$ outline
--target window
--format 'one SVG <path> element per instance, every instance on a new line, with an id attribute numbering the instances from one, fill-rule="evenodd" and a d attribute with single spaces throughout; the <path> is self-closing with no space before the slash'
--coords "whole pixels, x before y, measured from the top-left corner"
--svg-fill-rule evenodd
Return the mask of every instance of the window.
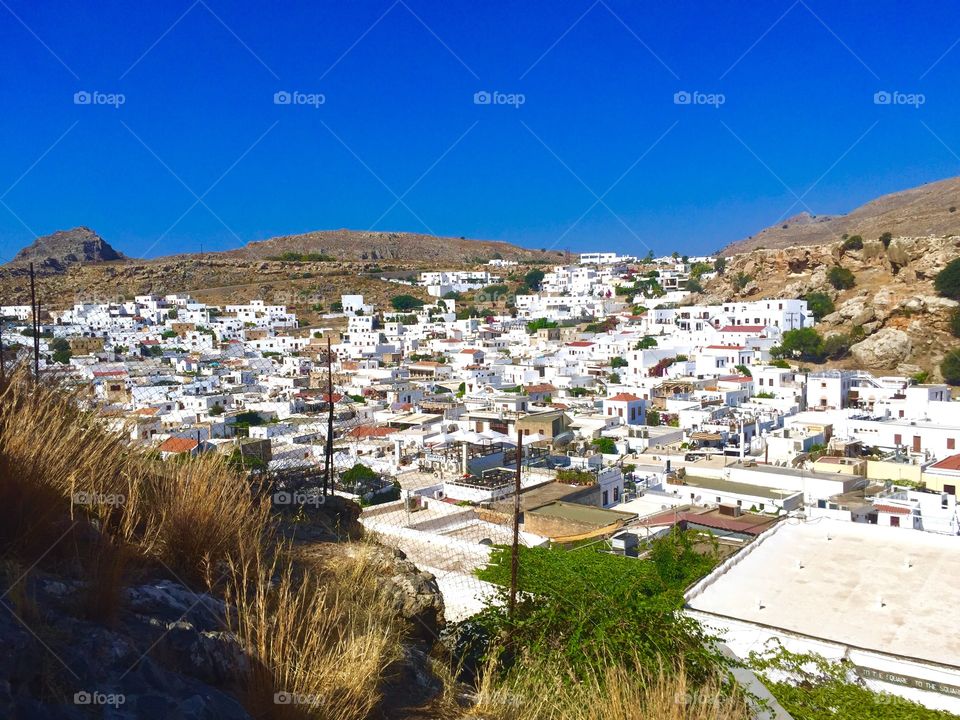
<path id="1" fill-rule="evenodd" d="M 898 446 L 902 444 L 902 435 L 900 434 L 895 434 L 894 437 L 894 444 Z"/>
<path id="2" fill-rule="evenodd" d="M 890 519 L 890 526 L 893 527 L 900 527 L 900 518 L 897 516 L 891 516 Z"/>
<path id="3" fill-rule="evenodd" d="M 948 438 L 947 441 L 947 449 L 951 450 L 955 449 L 955 439 L 953 438 Z"/>
<path id="4" fill-rule="evenodd" d="M 944 493 L 951 495 L 956 495 L 956 489 L 955 485 L 949 484 L 945 484 L 943 487 Z"/>

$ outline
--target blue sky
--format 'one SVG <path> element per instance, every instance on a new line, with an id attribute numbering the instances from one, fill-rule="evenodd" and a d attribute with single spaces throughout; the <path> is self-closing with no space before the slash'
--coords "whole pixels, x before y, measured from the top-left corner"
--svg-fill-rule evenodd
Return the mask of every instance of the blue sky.
<path id="1" fill-rule="evenodd" d="M 147 256 L 200 249 L 228 249 L 254 239 L 324 228 L 395 230 L 506 240 L 533 247 L 696 253 L 711 251 L 803 210 L 826 214 L 846 211 L 878 195 L 960 173 L 960 21 L 954 4 L 808 0 L 649 3 L 601 0 L 460 3 L 423 0 L 271 3 L 217 0 L 148 2 L 0 0 L 0 134 L 0 256 L 6 259 L 40 233 L 87 224 L 128 255 Z M 482 93 L 501 93 L 488 103 L 474 101 Z M 274 102 L 282 91 L 296 98 L 288 104 Z M 692 102 L 674 101 L 685 91 Z"/>

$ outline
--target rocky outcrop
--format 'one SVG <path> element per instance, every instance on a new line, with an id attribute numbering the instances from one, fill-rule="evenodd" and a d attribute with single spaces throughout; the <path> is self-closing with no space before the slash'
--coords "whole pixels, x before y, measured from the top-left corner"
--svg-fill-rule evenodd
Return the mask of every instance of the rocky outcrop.
<path id="1" fill-rule="evenodd" d="M 859 365 L 869 369 L 880 369 L 895 368 L 910 357 L 913 348 L 911 338 L 906 332 L 892 328 L 885 328 L 851 347 L 851 353 Z"/>
<path id="2" fill-rule="evenodd" d="M 813 246 L 758 250 L 729 257 L 724 275 L 707 283 L 705 295 L 697 302 L 722 303 L 747 296 L 732 283 L 735 278 L 742 280 L 741 273 L 749 277 L 750 299 L 803 297 L 813 292 L 825 294 L 833 301 L 835 309 L 820 320 L 822 335 L 841 334 L 863 338 L 849 355 L 833 362 L 908 375 L 925 369 L 933 380 L 939 379 L 939 364 L 945 354 L 956 342 L 951 332 L 950 317 L 958 303 L 936 295 L 932 279 L 951 261 L 960 256 L 960 237 L 923 237 L 905 236 L 889 238 L 885 241 L 865 239 L 861 248 L 845 248 L 842 241 Z M 852 288 L 836 289 L 830 284 L 829 273 L 836 266 L 852 271 L 856 282 Z"/>
<path id="3" fill-rule="evenodd" d="M 69 266 L 81 263 L 95 263 L 109 261 L 124 260 L 125 256 L 117 251 L 95 232 L 88 227 L 78 227 L 70 230 L 55 232 L 49 235 L 37 238 L 34 243 L 20 250 L 8 265 L 22 272 L 30 262 L 34 263 L 35 269 L 40 272 L 53 273 L 63 273 Z"/>

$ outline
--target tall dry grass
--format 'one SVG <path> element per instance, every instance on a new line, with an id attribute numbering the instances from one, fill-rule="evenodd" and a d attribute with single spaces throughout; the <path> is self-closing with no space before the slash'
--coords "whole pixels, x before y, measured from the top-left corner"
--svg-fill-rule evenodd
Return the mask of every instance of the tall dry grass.
<path id="1" fill-rule="evenodd" d="M 268 500 L 254 497 L 245 478 L 216 455 L 165 463 L 146 450 L 133 447 L 125 433 L 111 430 L 101 417 L 86 409 L 83 397 L 35 383 L 26 373 L 18 373 L 0 388 L 0 559 L 15 567 L 27 567 L 42 559 L 44 568 L 68 571 L 87 581 L 78 603 L 83 614 L 106 623 L 117 617 L 124 586 L 139 574 L 168 574 L 188 584 L 221 592 L 236 609 L 228 620 L 251 659 L 249 676 L 235 680 L 255 718 L 323 718 L 327 720 L 364 720 L 378 705 L 385 671 L 399 656 L 404 629 L 370 560 L 371 548 L 363 546 L 349 557 L 329 558 L 322 562 L 294 557 L 287 547 L 277 546 Z M 12 597 L 25 598 L 26 580 L 18 575 L 19 587 L 9 589 Z"/>
<path id="2" fill-rule="evenodd" d="M 389 666 L 399 657 L 405 628 L 392 606 L 370 560 L 370 549 L 361 548 L 357 554 L 318 566 L 295 565 L 288 559 L 252 557 L 235 569 L 235 584 L 228 598 L 237 611 L 233 629 L 253 662 L 246 690 L 246 705 L 255 717 L 276 719 L 313 718 L 328 720 L 359 720 L 369 717 L 381 699 L 379 689 Z"/>
<path id="3" fill-rule="evenodd" d="M 77 396 L 34 382 L 21 371 L 0 388 L 0 528 L 0 550 L 31 561 L 47 554 L 55 558 L 72 551 L 76 554 L 89 526 L 110 539 L 86 560 L 95 562 L 95 576 L 102 581 L 120 572 L 120 566 L 159 564 L 186 583 L 212 585 L 224 580 L 231 561 L 237 561 L 250 546 L 261 544 L 270 524 L 267 500 L 254 498 L 245 479 L 215 456 L 178 464 L 160 463 L 143 449 L 133 447 L 125 433 L 112 431 L 95 413 L 85 410 Z M 110 561 L 100 562 L 101 553 L 108 552 Z"/>
<path id="4" fill-rule="evenodd" d="M 690 684 L 683 670 L 646 674 L 617 665 L 610 665 L 598 671 L 576 674 L 562 665 L 547 665 L 529 658 L 504 680 L 492 665 L 487 666 L 480 680 L 476 703 L 468 716 L 493 720 L 752 720 L 753 714 L 741 693 L 730 694 L 717 682 L 696 686 Z"/>

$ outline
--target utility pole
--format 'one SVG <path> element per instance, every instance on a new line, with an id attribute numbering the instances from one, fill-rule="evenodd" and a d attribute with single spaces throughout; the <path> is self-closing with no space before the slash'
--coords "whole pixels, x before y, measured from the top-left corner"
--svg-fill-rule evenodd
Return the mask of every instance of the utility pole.
<path id="1" fill-rule="evenodd" d="M 29 264 L 31 303 L 33 335 L 34 355 L 34 374 L 35 380 L 39 380 L 39 331 L 40 333 L 39 305 L 36 300 L 35 277 L 34 266 L 32 262 Z"/>
<path id="2" fill-rule="evenodd" d="M 330 337 L 328 334 L 327 339 L 327 363 L 328 413 L 328 422 L 327 435 L 325 449 L 325 472 L 323 484 L 323 495 L 325 496 L 332 493 L 333 438 L 334 426 L 334 410 L 332 372 L 332 354 Z"/>
<path id="3" fill-rule="evenodd" d="M 518 585 L 519 551 L 519 519 L 521 507 L 521 475 L 523 440 L 523 430 L 517 427 L 517 449 L 515 479 L 514 508 L 513 519 L 513 534 L 511 558 L 511 571 L 510 592 L 508 613 L 512 630 Z"/>

